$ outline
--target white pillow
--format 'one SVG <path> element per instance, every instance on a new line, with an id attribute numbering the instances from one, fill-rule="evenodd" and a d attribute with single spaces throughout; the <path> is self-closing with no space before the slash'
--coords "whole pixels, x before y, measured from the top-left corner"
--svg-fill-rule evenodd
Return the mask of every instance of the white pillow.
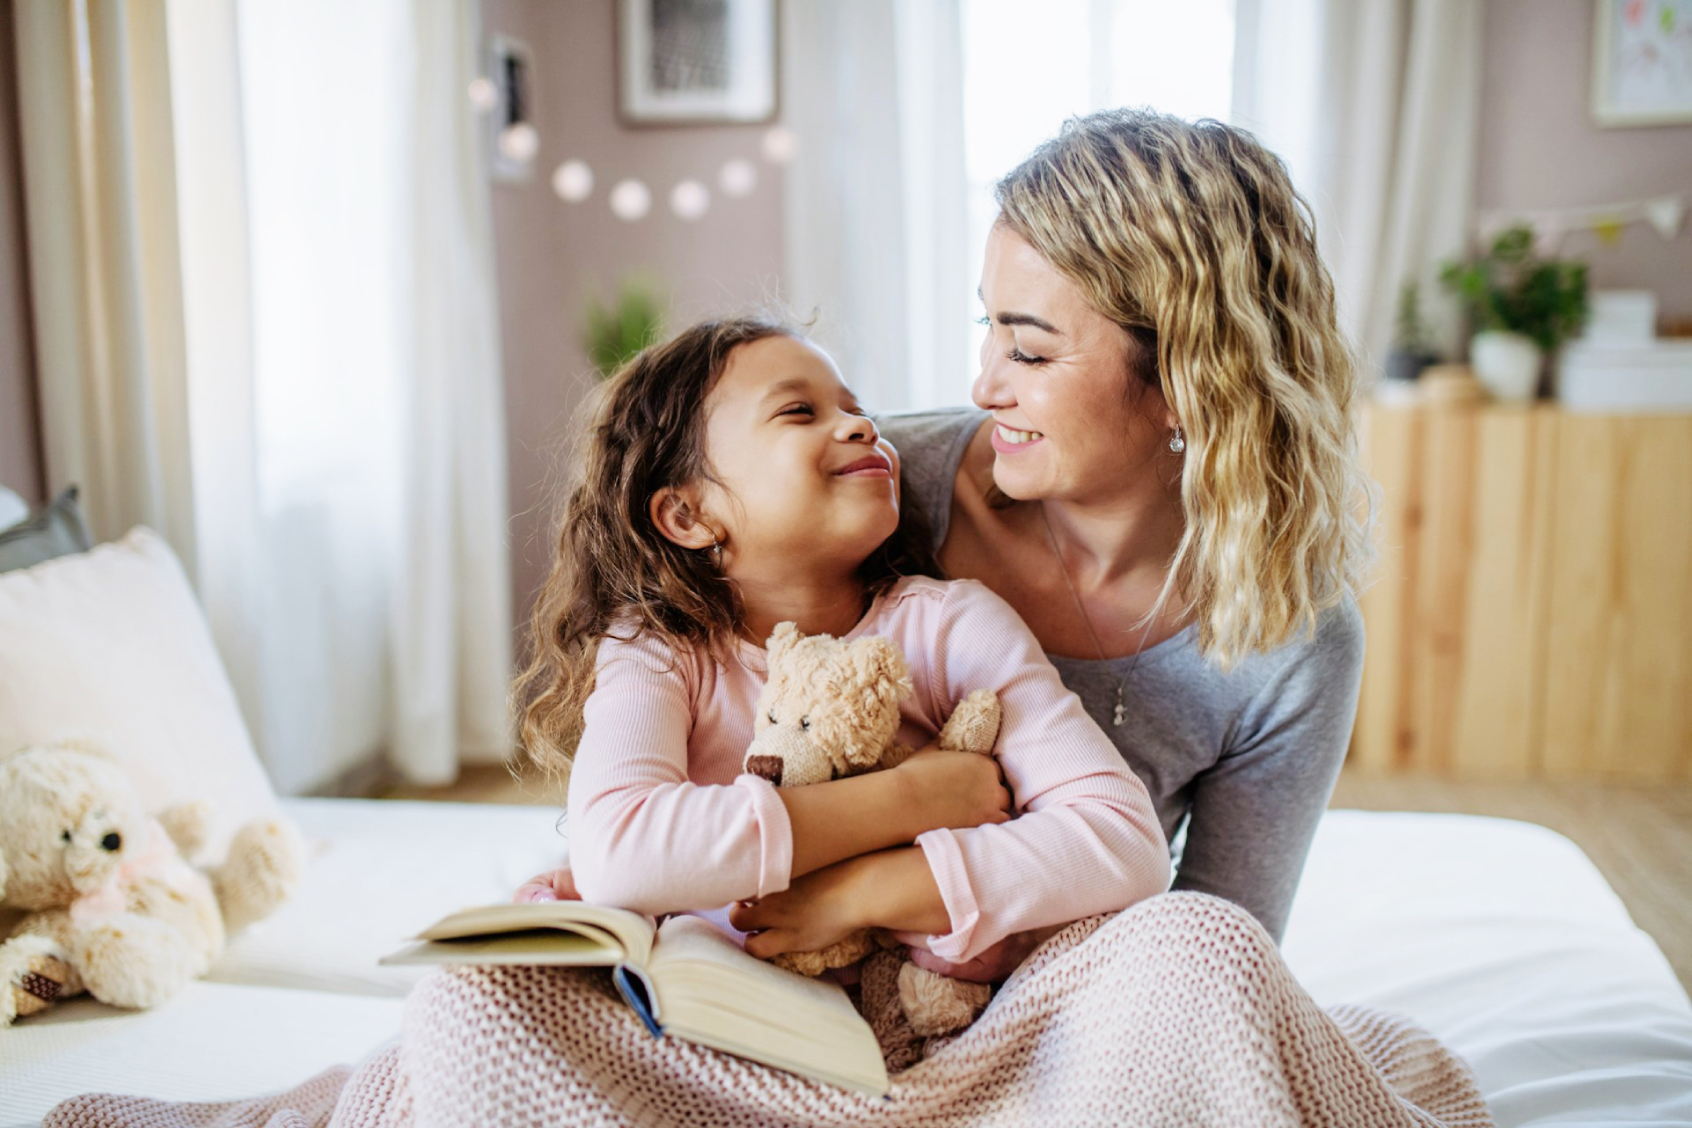
<path id="1" fill-rule="evenodd" d="M 221 858 L 230 835 L 247 819 L 276 810 L 275 794 L 258 759 L 199 606 L 175 555 L 159 535 L 139 526 L 118 541 L 0 575 L 0 756 L 30 745 L 71 738 L 106 749 L 125 766 L 149 811 L 194 798 L 206 801 L 213 813 L 208 852 Z"/>

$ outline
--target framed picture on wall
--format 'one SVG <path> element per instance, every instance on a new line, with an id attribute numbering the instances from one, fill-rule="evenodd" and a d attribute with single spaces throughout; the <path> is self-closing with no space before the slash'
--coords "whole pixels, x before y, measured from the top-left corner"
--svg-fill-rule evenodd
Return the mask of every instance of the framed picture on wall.
<path id="1" fill-rule="evenodd" d="M 776 0 L 617 0 L 619 115 L 627 125 L 649 125 L 761 123 L 773 120 L 778 108 Z"/>
<path id="2" fill-rule="evenodd" d="M 1692 0 L 1594 0 L 1595 18 L 1592 111 L 1597 125 L 1619 127 L 1692 123 Z"/>

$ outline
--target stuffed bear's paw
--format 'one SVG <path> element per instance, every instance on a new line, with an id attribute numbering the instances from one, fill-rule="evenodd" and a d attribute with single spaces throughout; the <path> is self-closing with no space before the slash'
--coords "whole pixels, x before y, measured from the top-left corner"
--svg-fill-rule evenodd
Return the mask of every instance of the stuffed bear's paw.
<path id="1" fill-rule="evenodd" d="M 227 932 L 232 934 L 241 928 L 269 915 L 294 893 L 300 882 L 303 870 L 304 850 L 299 834 L 292 824 L 282 818 L 266 818 L 247 823 L 238 830 L 231 843 L 226 862 L 211 874 Z"/>
<path id="2" fill-rule="evenodd" d="M 1002 708 L 996 694 L 989 689 L 978 689 L 969 694 L 958 705 L 943 727 L 937 740 L 942 749 L 990 754 L 996 743 L 1002 715 Z"/>
<path id="3" fill-rule="evenodd" d="M 782 953 L 772 957 L 769 961 L 777 966 L 804 976 L 814 978 L 831 969 L 847 967 L 857 963 L 880 947 L 868 929 L 850 935 L 826 948 L 815 951 Z"/>
<path id="4" fill-rule="evenodd" d="M 902 945 L 899 950 L 884 950 L 871 955 L 863 965 L 860 981 L 860 1011 L 875 1034 L 882 1052 L 885 1066 L 890 1075 L 896 1074 L 924 1060 L 924 1039 L 913 1031 L 902 1007 L 898 982 L 900 965 L 906 961 Z"/>
<path id="5" fill-rule="evenodd" d="M 64 994 L 73 976 L 70 966 L 60 959 L 57 946 L 46 937 L 32 935 L 13 938 L 0 947 L 0 1026 L 8 1025 L 16 1019 L 39 1013 L 51 1006 Z"/>
<path id="6" fill-rule="evenodd" d="M 176 805 L 161 811 L 156 817 L 184 859 L 193 860 L 206 842 L 211 820 L 211 807 L 203 801 L 193 800 Z"/>
<path id="7" fill-rule="evenodd" d="M 126 913 L 81 932 L 72 943 L 72 954 L 88 992 L 100 1001 L 113 1006 L 140 1009 L 154 1006 L 167 1000 L 206 969 L 207 960 L 195 951 L 176 930 L 156 919 Z"/>
<path id="8" fill-rule="evenodd" d="M 936 974 L 907 961 L 899 970 L 898 987 L 901 1004 L 914 1032 L 925 1037 L 946 1034 L 967 1027 L 985 1008 L 991 997 L 991 985 L 965 981 Z"/>

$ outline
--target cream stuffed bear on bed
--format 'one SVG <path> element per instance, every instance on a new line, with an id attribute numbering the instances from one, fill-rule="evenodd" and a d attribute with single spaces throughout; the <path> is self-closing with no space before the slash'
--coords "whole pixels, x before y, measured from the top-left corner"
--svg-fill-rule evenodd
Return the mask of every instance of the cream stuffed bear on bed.
<path id="1" fill-rule="evenodd" d="M 58 999 L 85 991 L 106 1004 L 134 1008 L 157 1006 L 212 966 L 230 933 L 271 913 L 299 884 L 303 853 L 297 830 L 280 818 L 255 819 L 237 830 L 221 865 L 201 870 L 187 861 L 204 843 L 208 810 L 200 803 L 183 804 L 151 818 L 143 809 L 128 776 L 116 761 L 90 748 L 62 745 L 30 747 L 0 758 L 0 907 L 27 911 L 0 947 L 0 1026 L 46 1009 Z"/>

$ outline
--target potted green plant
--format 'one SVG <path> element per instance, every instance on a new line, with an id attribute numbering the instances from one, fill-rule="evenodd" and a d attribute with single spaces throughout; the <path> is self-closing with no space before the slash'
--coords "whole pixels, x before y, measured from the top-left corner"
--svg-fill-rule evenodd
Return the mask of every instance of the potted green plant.
<path id="1" fill-rule="evenodd" d="M 1440 359 L 1428 344 L 1428 334 L 1419 310 L 1419 287 L 1415 280 L 1406 280 L 1400 288 L 1396 315 L 1393 341 L 1384 361 L 1383 372 L 1386 379 L 1398 381 L 1411 381 L 1419 377 L 1422 371 Z"/>
<path id="2" fill-rule="evenodd" d="M 1536 253 L 1532 228 L 1524 223 L 1502 232 L 1484 254 L 1443 264 L 1440 280 L 1458 296 L 1476 332 L 1471 340 L 1470 361 L 1478 379 L 1499 399 L 1523 401 L 1534 399 L 1547 359 L 1584 327 L 1588 309 L 1587 266 L 1580 261 L 1542 258 Z"/>
<path id="3" fill-rule="evenodd" d="M 625 281 L 613 303 L 606 307 L 597 296 L 590 296 L 584 315 L 583 344 L 589 358 L 603 379 L 609 377 L 637 353 L 659 339 L 663 330 L 662 309 L 652 287 L 640 281 Z"/>

